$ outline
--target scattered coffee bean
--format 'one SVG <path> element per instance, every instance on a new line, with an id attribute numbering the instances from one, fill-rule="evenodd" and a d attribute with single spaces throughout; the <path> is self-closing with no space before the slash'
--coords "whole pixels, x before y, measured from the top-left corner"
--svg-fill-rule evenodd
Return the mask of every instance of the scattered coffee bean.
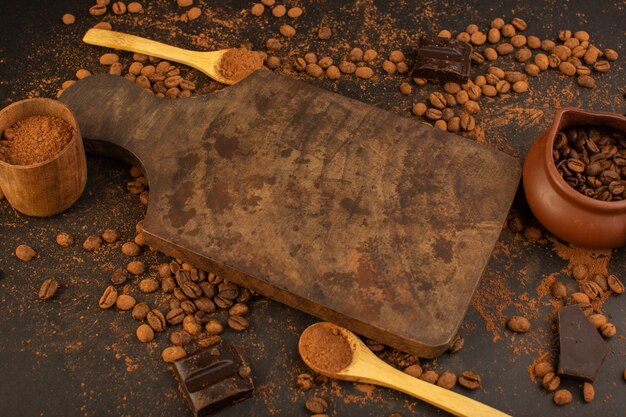
<path id="1" fill-rule="evenodd" d="M 205 330 L 210 334 L 218 334 L 222 332 L 223 330 L 223 326 L 217 319 L 211 318 L 205 325 Z"/>
<path id="2" fill-rule="evenodd" d="M 331 38 L 332 34 L 332 32 L 331 28 L 325 25 L 321 25 L 318 31 L 318 38 L 322 40 L 326 40 Z"/>
<path id="3" fill-rule="evenodd" d="M 159 281 L 153 278 L 145 278 L 140 281 L 138 285 L 141 292 L 146 293 L 151 293 L 159 289 Z"/>
<path id="4" fill-rule="evenodd" d="M 193 340 L 193 336 L 181 329 L 177 329 L 172 332 L 169 337 L 171 343 L 176 346 L 184 346 L 189 344 Z"/>
<path id="5" fill-rule="evenodd" d="M 71 14 L 67 13 L 62 16 L 62 20 L 63 24 L 67 25 L 71 25 L 75 23 L 75 16 Z"/>
<path id="6" fill-rule="evenodd" d="M 302 373 L 304 374 L 299 374 L 297 378 L 297 382 L 296 382 L 298 386 L 302 391 L 306 391 L 312 388 L 313 388 L 314 384 L 313 378 L 310 374 L 306 373 Z"/>
<path id="7" fill-rule="evenodd" d="M 468 389 L 474 390 L 480 388 L 481 384 L 481 377 L 473 372 L 467 371 L 463 371 L 459 376 L 458 381 L 460 385 Z"/>
<path id="8" fill-rule="evenodd" d="M 567 295 L 567 291 L 566 286 L 562 283 L 558 281 L 555 281 L 551 286 L 551 292 L 553 297 L 557 299 L 562 299 L 566 297 Z"/>
<path id="9" fill-rule="evenodd" d="M 53 298 L 57 291 L 59 287 L 58 282 L 53 278 L 48 278 L 44 280 L 39 290 L 38 295 L 39 299 L 45 301 Z"/>
<path id="10" fill-rule="evenodd" d="M 150 310 L 149 306 L 145 303 L 142 302 L 140 303 L 135 304 L 131 313 L 132 318 L 139 321 L 142 321 L 146 319 L 147 315 Z"/>
<path id="11" fill-rule="evenodd" d="M 405 368 L 404 371 L 407 374 L 416 378 L 420 378 L 421 374 L 422 376 L 423 371 L 420 365 L 416 364 L 414 364 Z"/>
<path id="12" fill-rule="evenodd" d="M 428 370 L 428 371 L 423 372 L 419 379 L 423 380 L 432 384 L 436 383 L 439 377 L 439 376 L 436 372 L 432 370 Z"/>
<path id="13" fill-rule="evenodd" d="M 308 411 L 312 413 L 317 414 L 325 413 L 328 407 L 327 401 L 320 397 L 316 396 L 313 396 L 307 400 L 305 405 Z"/>
<path id="14" fill-rule="evenodd" d="M 437 381 L 436 385 L 446 389 L 451 389 L 455 386 L 457 381 L 457 376 L 453 373 L 448 371 L 444 371 L 440 376 Z"/>
<path id="15" fill-rule="evenodd" d="M 108 286 L 103 293 L 99 301 L 99 307 L 103 309 L 107 309 L 113 306 L 116 302 L 117 296 L 118 298 L 118 293 L 116 288 L 112 286 Z"/>
<path id="16" fill-rule="evenodd" d="M 549 373 L 554 372 L 554 368 L 550 363 L 543 361 L 545 362 L 539 362 L 535 365 L 534 370 L 535 375 L 537 375 L 537 377 L 542 378 Z"/>
<path id="17" fill-rule="evenodd" d="M 553 400 L 556 405 L 561 406 L 569 404 L 572 400 L 572 396 L 571 392 L 565 389 L 561 389 L 554 394 Z"/>
<path id="18" fill-rule="evenodd" d="M 543 235 L 542 231 L 538 228 L 534 226 L 527 226 L 529 227 L 525 227 L 524 232 L 523 231 L 524 236 L 528 241 L 533 242 L 539 241 L 542 237 Z"/>
<path id="19" fill-rule="evenodd" d="M 302 8 L 298 7 L 291 7 L 287 12 L 287 16 L 294 19 L 300 17 L 303 13 L 303 12 Z"/>
<path id="20" fill-rule="evenodd" d="M 584 264 L 577 264 L 573 266 L 572 271 L 572 275 L 574 279 L 579 280 L 586 280 L 588 276 L 588 267 Z M 573 160 L 577 162 L 579 161 L 577 160 Z M 584 167 L 583 165 L 583 169 L 584 171 Z"/>
<path id="21" fill-rule="evenodd" d="M 115 301 L 116 306 L 119 310 L 126 311 L 133 309 L 136 304 L 136 302 L 135 298 L 129 295 L 123 294 L 122 294 L 117 297 L 116 302 Z"/>
<path id="22" fill-rule="evenodd" d="M 616 275 L 609 275 L 607 278 L 607 284 L 610 290 L 617 294 L 621 294 L 624 293 L 625 289 L 624 284 L 620 281 Z"/>
<path id="23" fill-rule="evenodd" d="M 546 374 L 545 374 L 543 378 L 542 379 L 542 385 L 546 390 L 551 392 L 556 390 L 559 387 L 560 383 L 560 379 L 554 372 L 550 372 Z"/>
<path id="24" fill-rule="evenodd" d="M 186 316 L 183 320 L 183 329 L 187 332 L 193 336 L 199 335 L 202 330 L 202 327 L 198 321 L 194 316 Z"/>
<path id="25" fill-rule="evenodd" d="M 91 252 L 96 250 L 100 248 L 102 244 L 102 240 L 99 236 L 91 235 L 86 238 L 87 239 L 83 242 L 83 246 L 84 250 Z"/>
<path id="26" fill-rule="evenodd" d="M 187 354 L 184 348 L 180 346 L 172 346 L 163 350 L 161 356 L 163 360 L 168 363 L 172 363 L 180 359 L 184 358 Z"/>
<path id="27" fill-rule="evenodd" d="M 605 323 L 600 326 L 599 330 L 603 337 L 609 338 L 615 336 L 615 335 L 617 331 L 615 326 L 611 323 Z"/>
<path id="28" fill-rule="evenodd" d="M 141 261 L 133 261 L 127 264 L 127 271 L 134 275 L 140 275 L 144 273 L 145 271 L 145 264 Z"/>
<path id="29" fill-rule="evenodd" d="M 154 338 L 154 332 L 152 328 L 148 325 L 146 324 L 141 324 L 136 330 L 136 336 L 139 341 L 143 343 L 147 343 L 153 340 Z"/>
<path id="30" fill-rule="evenodd" d="M 152 309 L 147 313 L 146 318 L 147 322 L 153 330 L 157 332 L 161 332 L 165 330 L 166 326 L 166 320 L 164 315 L 157 309 Z"/>
<path id="31" fill-rule="evenodd" d="M 355 70 L 354 75 L 362 79 L 367 79 L 371 78 L 374 74 L 373 70 L 370 68 L 365 66 L 363 67 L 359 67 Z"/>
<path id="32" fill-rule="evenodd" d="M 264 5 L 260 3 L 255 3 L 251 8 L 251 14 L 258 17 L 262 15 L 265 9 L 265 7 Z"/>
<path id="33" fill-rule="evenodd" d="M 15 253 L 16 257 L 21 260 L 27 262 L 33 259 L 37 254 L 35 250 L 31 247 L 27 245 L 23 244 L 21 244 L 16 248 Z"/>
<path id="34" fill-rule="evenodd" d="M 249 322 L 244 317 L 235 315 L 231 315 L 228 320 L 228 324 L 230 328 L 236 331 L 242 331 L 249 327 Z"/>
<path id="35" fill-rule="evenodd" d="M 595 390 L 593 384 L 588 382 L 585 382 L 583 386 L 583 398 L 586 403 L 589 403 L 593 401 L 595 397 Z"/>
<path id="36" fill-rule="evenodd" d="M 213 347 L 221 343 L 222 342 L 222 338 L 218 335 L 212 335 L 204 334 L 199 336 L 196 343 L 198 347 L 202 349 Z"/>
<path id="37" fill-rule="evenodd" d="M 448 349 L 449 353 L 458 353 L 464 346 L 464 339 L 461 335 L 457 335 Z"/>
<path id="38" fill-rule="evenodd" d="M 531 325 L 529 321 L 525 317 L 517 316 L 513 316 L 508 320 L 506 324 L 508 328 L 512 331 L 519 333 L 526 333 L 530 331 Z"/>
<path id="39" fill-rule="evenodd" d="M 61 232 L 56 235 L 55 240 L 58 245 L 64 248 L 68 248 L 74 244 L 74 239 L 69 233 L 63 232 Z"/>
<path id="40" fill-rule="evenodd" d="M 100 16 L 106 13 L 107 9 L 106 5 L 103 5 L 97 4 L 89 8 L 89 13 L 93 16 Z"/>

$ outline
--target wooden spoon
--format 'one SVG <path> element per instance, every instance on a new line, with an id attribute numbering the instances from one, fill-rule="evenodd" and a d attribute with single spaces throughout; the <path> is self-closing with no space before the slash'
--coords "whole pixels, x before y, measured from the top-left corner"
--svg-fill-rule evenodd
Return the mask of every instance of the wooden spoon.
<path id="1" fill-rule="evenodd" d="M 224 84 L 232 85 L 241 79 L 232 79 L 225 76 L 219 71 L 219 65 L 225 53 L 233 49 L 225 49 L 208 52 L 203 52 L 193 51 L 172 46 L 144 38 L 119 32 L 108 30 L 93 28 L 88 30 L 82 40 L 88 44 L 133 52 L 161 58 L 181 63 L 197 69 L 215 80 Z M 254 70 L 259 68 L 252 68 L 250 74 Z"/>
<path id="2" fill-rule="evenodd" d="M 396 369 L 381 360 L 354 334 L 346 329 L 327 322 L 321 322 L 312 325 L 305 329 L 300 338 L 298 346 L 299 352 L 306 365 L 315 371 L 328 377 L 344 380 L 377 385 L 394 389 L 410 395 L 429 403 L 454 415 L 464 417 L 512 417 L 506 414 L 479 402 L 454 392 L 418 379 Z M 330 354 L 328 342 L 321 339 L 316 339 L 313 334 L 321 334 L 322 331 L 331 334 L 342 336 L 348 344 L 352 354 L 351 362 L 342 369 L 338 371 L 326 368 L 327 362 L 314 357 L 313 348 Z M 315 346 L 311 347 L 312 340 Z"/>

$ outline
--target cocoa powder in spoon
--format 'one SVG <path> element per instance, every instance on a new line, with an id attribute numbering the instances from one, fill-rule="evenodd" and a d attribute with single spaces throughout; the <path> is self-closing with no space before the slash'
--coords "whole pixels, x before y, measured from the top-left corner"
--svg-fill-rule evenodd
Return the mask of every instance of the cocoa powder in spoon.
<path id="1" fill-rule="evenodd" d="M 229 49 L 222 57 L 217 66 L 218 73 L 225 78 L 237 82 L 246 77 L 256 70 L 263 67 L 263 54 L 243 48 Z"/>
<path id="2" fill-rule="evenodd" d="M 329 373 L 336 373 L 347 367 L 352 361 L 353 355 L 349 344 L 334 325 L 327 323 L 320 323 L 307 329 L 301 336 L 299 344 L 300 352 L 301 356 L 309 361 L 316 368 L 321 369 Z"/>

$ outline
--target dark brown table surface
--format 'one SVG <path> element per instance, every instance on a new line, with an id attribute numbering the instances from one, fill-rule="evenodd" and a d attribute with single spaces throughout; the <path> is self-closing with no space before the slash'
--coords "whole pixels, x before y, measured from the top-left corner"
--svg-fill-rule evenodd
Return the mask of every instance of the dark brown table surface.
<path id="1" fill-rule="evenodd" d="M 76 205 L 63 214 L 47 219 L 28 218 L 13 211 L 5 200 L 0 202 L 0 416 L 190 416 L 171 368 L 160 360 L 160 352 L 168 343 L 163 336 L 148 345 L 137 343 L 134 333 L 137 323 L 126 313 L 101 310 L 96 303 L 113 269 L 128 262 L 116 243 L 92 254 L 84 251 L 79 243 L 88 235 L 101 233 L 106 227 L 118 230 L 124 240 L 133 239 L 135 223 L 142 219 L 146 209 L 125 191 L 130 167 L 108 159 L 88 157 L 89 180 L 84 194 Z M 526 33 L 555 40 L 559 29 L 588 30 L 595 44 L 616 49 L 621 56 L 609 73 L 598 76 L 595 90 L 578 89 L 574 80 L 550 71 L 530 81 L 530 93 L 480 102 L 484 112 L 477 118 L 485 134 L 478 139 L 523 160 L 532 140 L 551 123 L 552 114 L 557 107 L 572 106 L 625 113 L 624 28 L 626 5 L 619 1 L 447 1 L 443 2 L 327 1 L 286 3 L 304 5 L 305 13 L 295 25 L 299 33 L 280 54 L 330 51 L 337 58 L 354 46 L 368 46 L 385 55 L 398 47 L 409 54 L 417 33 L 448 29 L 458 32 L 471 22 L 486 30 L 492 18 L 521 16 L 529 24 Z M 455 355 L 445 354 L 434 361 L 422 361 L 425 368 L 458 373 L 469 369 L 482 375 L 484 385 L 476 392 L 454 389 L 516 416 L 623 416 L 626 409 L 622 374 L 626 366 L 626 304 L 624 296 L 607 299 L 602 310 L 618 328 L 618 335 L 608 341 L 610 350 L 596 382 L 596 399 L 592 404 L 583 404 L 579 382 L 565 381 L 561 385 L 574 393 L 573 404 L 557 409 L 542 388 L 530 380 L 527 368 L 542 352 L 556 351 L 557 342 L 549 296 L 541 298 L 536 291 L 542 279 L 552 274 L 570 286 L 573 281 L 563 271 L 568 264 L 554 249 L 563 244 L 548 233 L 536 244 L 504 229 L 459 334 L 465 338 L 465 348 Z M 349 383 L 319 383 L 307 393 L 296 388 L 296 376 L 308 370 L 296 354 L 298 334 L 317 319 L 259 296 L 251 304 L 251 328 L 239 334 L 227 329 L 223 337 L 244 347 L 252 361 L 256 390 L 253 398 L 217 414 L 225 416 L 308 416 L 303 402 L 314 393 L 327 397 L 331 416 L 385 416 L 394 411 L 413 416 L 447 415 L 401 394 L 378 388 L 368 394 Z M 32 0 L 0 3 L 0 106 L 31 96 L 54 97 L 58 88 L 81 67 L 97 72 L 105 71 L 96 61 L 104 51 L 81 43 L 82 34 L 98 20 L 86 14 L 91 1 Z M 278 36 L 278 26 L 287 20 L 264 15 L 260 20 L 241 13 L 253 3 L 243 1 L 199 2 L 205 14 L 194 22 L 159 23 L 180 13 L 173 0 L 142 2 L 147 10 L 138 21 L 134 16 L 109 17 L 115 28 L 190 48 L 200 39 L 209 49 L 237 45 L 248 38 L 257 49 L 263 49 L 266 38 Z M 397 86 L 408 77 L 383 75 L 378 66 L 375 79 L 363 82 L 348 77 L 337 82 L 308 79 L 313 84 L 409 117 L 412 102 L 425 99 L 433 87 L 415 88 L 410 96 L 401 96 Z M 502 318 L 521 312 L 533 317 L 533 332 L 515 336 L 502 328 Z M 63 286 L 54 301 L 38 302 L 36 295 L 40 282 L 54 275 Z M 623 248 L 609 252 L 608 271 L 626 279 L 626 252 Z M 20 243 L 28 243 L 39 251 L 38 259 L 24 264 L 12 254 Z M 58 231 L 73 233 L 78 243 L 65 251 L 53 242 Z M 334 36 L 324 44 L 313 35 L 322 21 L 334 28 Z M 140 256 L 150 266 L 168 258 L 146 251 Z M 66 11 L 77 15 L 77 24 L 64 27 L 59 20 Z M 214 88 L 205 76 L 195 76 L 203 93 Z M 521 197 L 513 207 L 532 223 Z M 131 54 L 121 53 L 122 61 L 130 63 Z"/>

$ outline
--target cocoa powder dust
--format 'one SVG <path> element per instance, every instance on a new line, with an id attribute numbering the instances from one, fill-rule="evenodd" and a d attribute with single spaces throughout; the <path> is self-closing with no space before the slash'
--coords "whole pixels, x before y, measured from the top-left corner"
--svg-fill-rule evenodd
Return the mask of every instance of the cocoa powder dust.
<path id="1" fill-rule="evenodd" d="M 263 67 L 263 54 L 243 48 L 237 48 L 235 49 L 229 49 L 222 57 L 217 66 L 217 72 L 223 77 L 234 82 L 238 82 L 249 75 L 256 70 Z"/>
<path id="2" fill-rule="evenodd" d="M 352 361 L 353 355 L 349 344 L 345 338 L 339 332 L 337 326 L 330 323 L 317 323 L 304 331 L 300 337 L 299 350 L 302 357 L 307 359 L 308 362 L 318 369 L 324 370 L 328 373 L 336 373 L 347 367 Z"/>
<path id="3" fill-rule="evenodd" d="M 52 158 L 63 150 L 70 141 L 73 135 L 73 129 L 71 125 L 59 118 L 51 116 L 32 116 L 16 122 L 12 127 L 5 130 L 4 137 L 0 147 L 0 159 L 12 165 L 29 165 L 44 162 Z"/>

